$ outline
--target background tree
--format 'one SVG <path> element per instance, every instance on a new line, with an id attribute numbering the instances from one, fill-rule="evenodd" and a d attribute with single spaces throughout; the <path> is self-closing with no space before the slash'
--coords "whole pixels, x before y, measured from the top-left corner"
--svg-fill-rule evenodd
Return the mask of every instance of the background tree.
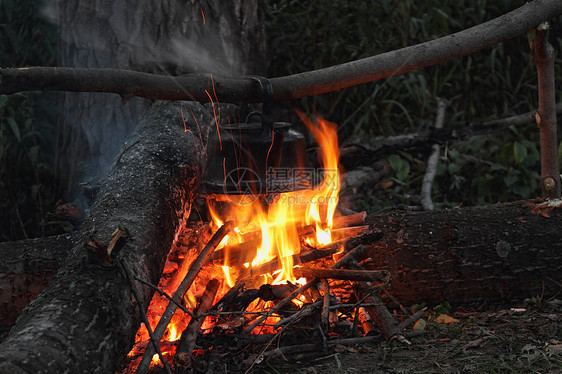
<path id="1" fill-rule="evenodd" d="M 117 68 L 162 74 L 179 75 L 193 73 L 212 73 L 229 76 L 265 73 L 264 9 L 260 2 L 236 0 L 226 3 L 215 0 L 207 0 L 187 3 L 177 0 L 168 1 L 144 0 L 138 1 L 124 0 L 109 2 L 80 0 L 71 2 L 59 2 L 59 15 L 58 66 L 104 68 Z M 134 98 L 129 100 L 113 95 L 89 93 L 63 93 L 61 97 L 57 134 L 56 171 L 61 195 L 71 199 L 82 177 L 90 178 L 94 183 L 107 170 L 125 138 L 137 124 L 150 104 L 148 100 Z"/>

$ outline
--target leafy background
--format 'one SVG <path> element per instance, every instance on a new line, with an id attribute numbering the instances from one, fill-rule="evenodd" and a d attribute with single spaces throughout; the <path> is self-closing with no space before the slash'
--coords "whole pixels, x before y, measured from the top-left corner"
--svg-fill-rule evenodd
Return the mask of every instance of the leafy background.
<path id="1" fill-rule="evenodd" d="M 433 126 L 438 96 L 448 101 L 445 124 L 447 128 L 463 128 L 468 125 L 536 110 L 537 104 L 536 71 L 533 64 L 526 34 L 478 53 L 398 76 L 301 100 L 293 104 L 311 111 L 315 108 L 324 117 L 339 124 L 340 141 L 374 140 L 388 136 L 425 130 Z M 326 1 L 273 0 L 268 2 L 268 33 L 270 50 L 276 52 L 271 57 L 270 75 L 278 76 L 316 69 L 397 49 L 457 32 L 499 16 L 523 5 L 524 1 L 513 0 L 493 1 L 480 0 L 370 1 Z M 439 168 L 433 191 L 433 198 L 438 208 L 491 203 L 540 196 L 538 133 L 536 126 L 530 121 L 526 126 L 514 127 L 486 136 L 475 136 L 463 142 L 449 143 L 442 151 Z M 385 156 L 394 171 L 378 187 L 367 186 L 351 193 L 360 196 L 354 207 L 372 212 L 397 206 L 419 204 L 419 195 L 429 148 L 424 152 L 396 152 Z M 560 51 L 562 47 L 562 17 L 553 20 L 550 41 L 557 52 L 556 77 L 559 83 L 561 78 Z M 366 160 L 367 165 L 377 160 Z"/>
<path id="2" fill-rule="evenodd" d="M 462 128 L 469 124 L 531 111 L 537 107 L 536 74 L 529 51 L 527 39 L 524 35 L 482 52 L 402 75 L 290 103 L 310 113 L 315 109 L 328 120 L 338 123 L 341 141 L 374 140 L 388 136 L 424 130 L 433 126 L 437 96 L 448 101 L 445 125 L 449 128 Z M 440 37 L 481 23 L 521 6 L 525 1 L 515 0 L 487 1 L 483 0 L 367 1 L 325 0 L 268 0 L 266 29 L 270 54 L 269 76 L 281 76 L 320 68 L 400 48 Z M 60 233 L 70 227 L 49 215 L 62 200 L 55 192 L 56 178 L 53 171 L 56 127 L 56 94 L 26 93 L 0 97 L 0 240 L 12 240 Z M 538 134 L 535 124 L 528 124 L 489 135 L 472 137 L 466 141 L 451 143 L 443 148 L 433 194 L 438 208 L 489 203 L 539 196 L 539 172 Z M 29 0 L 0 0 L 0 66 L 54 65 L 56 58 L 56 27 L 41 14 L 46 2 Z M 398 206 L 419 204 L 419 193 L 429 150 L 411 152 L 397 151 L 384 156 L 393 169 L 377 186 L 365 186 L 353 191 L 343 191 L 360 196 L 353 207 L 374 212 Z M 562 48 L 562 17 L 553 20 L 550 40 L 559 55 Z M 557 80 L 562 81 L 559 57 L 556 66 Z M 377 159 L 365 159 L 365 165 L 373 164 Z"/>

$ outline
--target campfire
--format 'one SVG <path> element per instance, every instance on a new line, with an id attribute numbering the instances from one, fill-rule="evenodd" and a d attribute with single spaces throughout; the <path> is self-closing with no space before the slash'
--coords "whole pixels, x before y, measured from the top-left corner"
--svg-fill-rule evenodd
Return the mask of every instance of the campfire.
<path id="1" fill-rule="evenodd" d="M 336 125 L 318 117 L 313 118 L 298 113 L 320 148 L 321 170 L 302 168 L 291 169 L 279 167 L 267 170 L 268 183 L 264 194 L 261 186 L 251 186 L 252 194 L 210 194 L 207 198 L 207 207 L 213 222 L 196 224 L 183 232 L 192 234 L 179 240 L 170 253 L 159 286 L 149 285 L 157 290 L 148 309 L 146 321 L 137 332 L 136 343 L 130 352 L 123 373 L 165 370 L 179 372 L 186 370 L 206 371 L 210 362 L 219 355 L 228 363 L 245 370 L 279 355 L 310 351 L 310 355 L 322 354 L 329 345 L 371 341 L 376 334 L 375 323 L 384 338 L 396 337 L 408 325 L 422 315 L 415 315 L 399 325 L 389 313 L 378 295 L 390 278 L 389 271 L 370 269 L 368 259 L 360 262 L 366 245 L 381 238 L 383 233 L 371 231 L 365 223 L 366 212 L 343 215 L 338 210 L 338 201 L 340 173 L 338 166 L 339 151 Z M 243 347 L 247 351 L 243 361 L 234 353 Z M 278 192 L 280 174 L 286 192 Z M 229 171 L 224 167 L 225 186 Z M 248 182 L 237 177 L 236 184 Z M 273 133 L 270 151 L 275 141 Z M 295 185 L 307 187 L 295 190 Z"/>

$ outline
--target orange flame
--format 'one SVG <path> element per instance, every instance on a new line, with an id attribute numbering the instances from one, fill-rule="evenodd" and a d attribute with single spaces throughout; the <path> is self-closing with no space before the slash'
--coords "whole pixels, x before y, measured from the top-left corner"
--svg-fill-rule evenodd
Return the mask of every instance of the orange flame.
<path id="1" fill-rule="evenodd" d="M 298 227 L 304 224 L 315 226 L 316 238 L 309 239 L 308 243 L 315 246 L 328 244 L 332 242 L 331 231 L 340 188 L 338 167 L 339 151 L 337 133 L 337 125 L 320 118 L 313 119 L 298 111 L 299 115 L 321 148 L 321 155 L 323 178 L 320 184 L 313 189 L 279 194 L 276 199 L 265 207 L 259 198 L 248 204 L 247 199 L 240 198 L 240 202 L 246 202 L 246 204 L 233 204 L 230 210 L 224 214 L 235 221 L 240 229 L 237 238 L 229 238 L 220 245 L 240 243 L 241 235 L 258 230 L 261 234 L 261 244 L 258 248 L 256 256 L 251 262 L 251 266 L 256 266 L 277 258 L 282 266 L 282 270 L 270 276 L 273 284 L 281 283 L 287 281 L 296 282 L 293 272 L 293 255 L 300 252 L 300 244 L 298 232 Z M 213 203 L 209 201 L 209 208 L 214 223 L 218 228 L 224 221 Z M 225 262 L 223 268 L 229 284 L 233 284 L 232 274 L 228 268 L 230 264 Z"/>

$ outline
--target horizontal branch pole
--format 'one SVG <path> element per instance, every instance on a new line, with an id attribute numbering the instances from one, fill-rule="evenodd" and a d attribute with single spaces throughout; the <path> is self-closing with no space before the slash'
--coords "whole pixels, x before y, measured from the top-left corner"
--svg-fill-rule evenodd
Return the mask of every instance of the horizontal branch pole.
<path id="1" fill-rule="evenodd" d="M 470 54 L 489 47 L 524 33 L 548 19 L 562 14 L 562 2 L 558 0 L 535 0 L 506 14 L 489 21 L 454 34 L 397 50 L 350 62 L 322 69 L 271 79 L 275 101 L 290 100 L 324 93 L 408 72 Z M 83 92 L 110 92 L 120 94 L 125 100 L 135 96 L 153 99 L 176 100 L 187 100 L 203 102 L 216 101 L 233 103 L 262 101 L 260 83 L 250 77 L 240 78 L 226 78 L 209 75 L 196 75 L 177 77 L 157 75 L 124 70 L 45 67 L 0 69 L 0 94 L 10 94 L 23 91 L 40 91 L 55 90 Z"/>

